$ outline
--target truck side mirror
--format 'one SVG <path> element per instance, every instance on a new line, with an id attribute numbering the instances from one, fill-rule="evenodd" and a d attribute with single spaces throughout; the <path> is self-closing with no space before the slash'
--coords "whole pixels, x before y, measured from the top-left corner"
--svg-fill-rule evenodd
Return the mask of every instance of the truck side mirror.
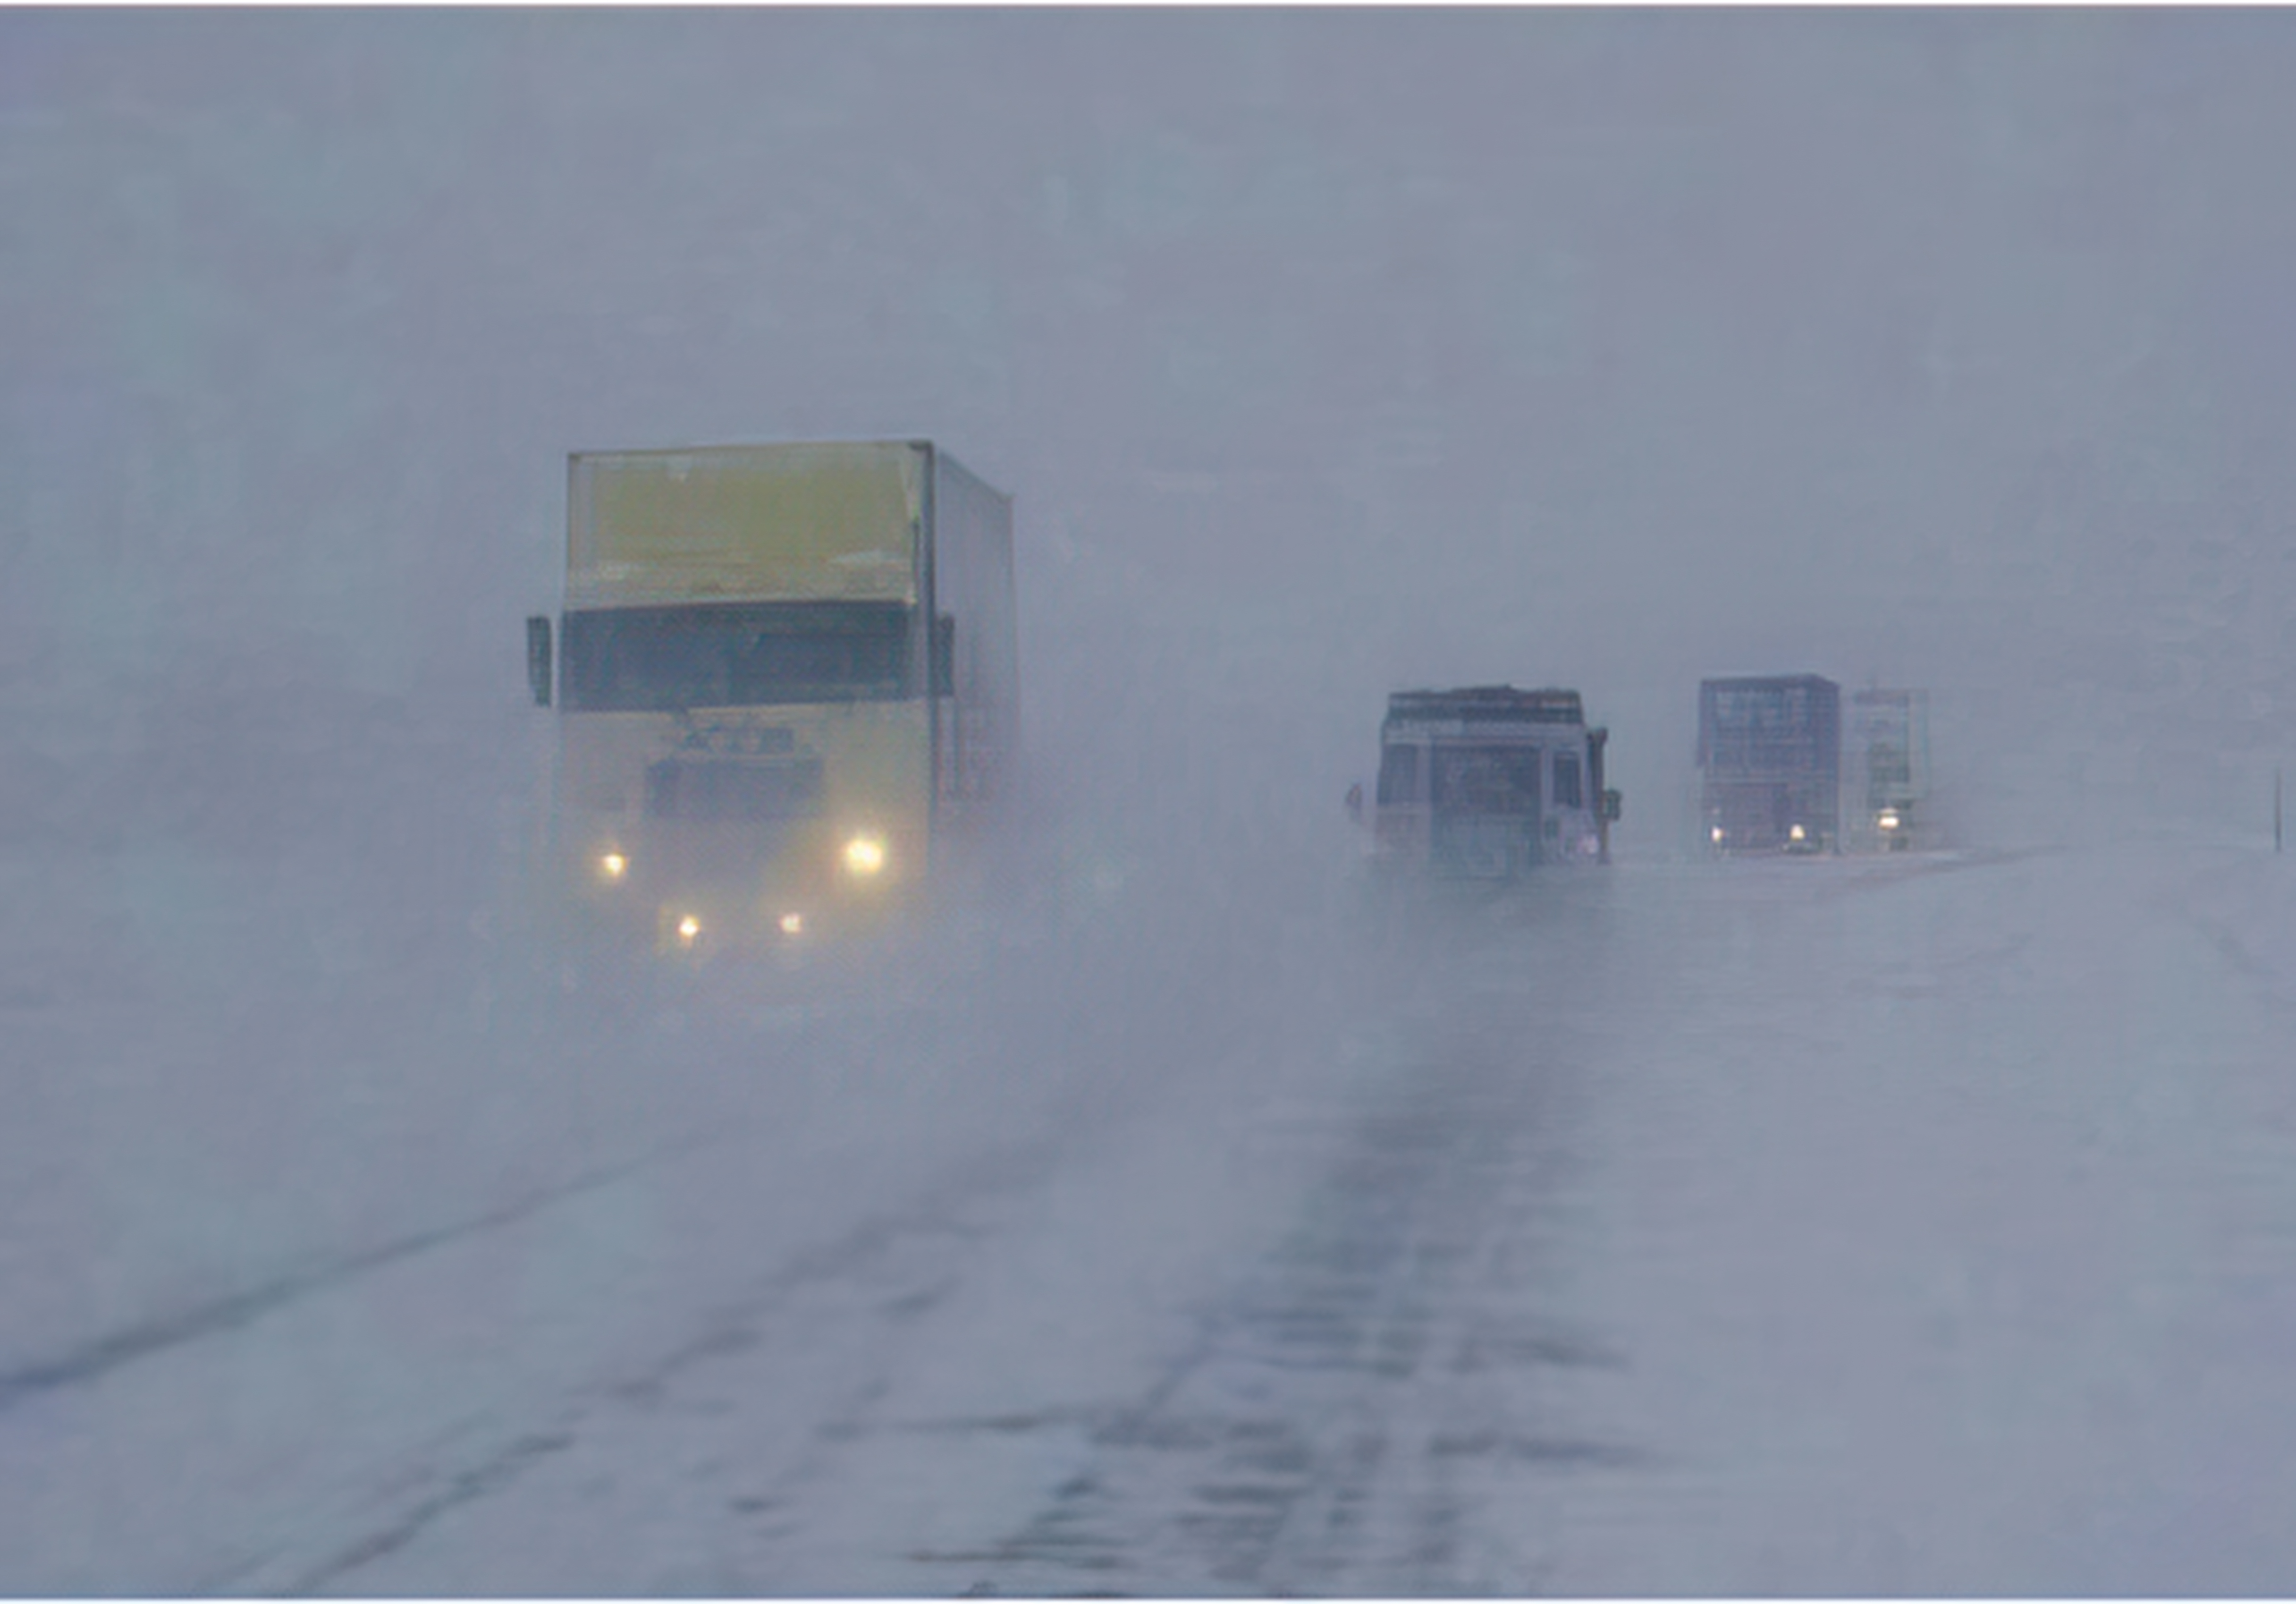
<path id="1" fill-rule="evenodd" d="M 527 618 L 527 662 L 529 684 L 535 703 L 542 707 L 551 705 L 553 673 L 552 627 L 549 617 L 537 615 Z"/>
<path id="2" fill-rule="evenodd" d="M 1607 821 L 1617 821 L 1621 816 L 1622 793 L 1615 788 L 1606 788 L 1602 794 L 1602 818 Z"/>

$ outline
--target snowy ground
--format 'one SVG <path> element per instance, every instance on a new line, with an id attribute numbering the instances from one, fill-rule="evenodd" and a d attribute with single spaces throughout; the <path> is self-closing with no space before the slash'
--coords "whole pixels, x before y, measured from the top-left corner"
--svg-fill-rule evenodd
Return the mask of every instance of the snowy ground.
<path id="1" fill-rule="evenodd" d="M 20 970 L 0 1017 L 32 1075 L 12 1081 L 0 1337 L 0 1586 L 11 1592 L 2284 1592 L 2296 1571 L 2296 1387 L 2284 1359 L 2296 1340 L 2296 904 L 2284 861 L 2249 848 L 2158 841 L 2112 850 L 1713 866 L 1628 862 L 1528 901 L 1379 912 L 1321 862 L 1217 884 L 1105 856 L 998 923 L 963 930 L 905 986 L 806 1005 L 737 998 L 605 1022 L 503 988 L 225 985 L 315 892 L 309 876 L 234 893 L 86 896 L 87 943 L 207 909 L 214 986 L 161 965 L 91 997 L 83 964 Z M 25 864 L 13 883 L 58 902 L 72 869 Z"/>

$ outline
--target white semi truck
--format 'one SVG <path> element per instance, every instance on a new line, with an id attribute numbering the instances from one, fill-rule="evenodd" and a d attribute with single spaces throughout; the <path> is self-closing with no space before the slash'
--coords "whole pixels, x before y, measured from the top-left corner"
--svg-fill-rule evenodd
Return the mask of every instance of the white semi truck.
<path id="1" fill-rule="evenodd" d="M 1545 865 L 1608 860 L 1610 824 L 1620 816 L 1620 794 L 1604 787 L 1605 728 L 1587 728 L 1577 690 L 1499 686 L 1393 694 L 1382 725 L 1374 831 L 1376 857 L 1389 868 L 1447 879 L 1514 880 Z"/>

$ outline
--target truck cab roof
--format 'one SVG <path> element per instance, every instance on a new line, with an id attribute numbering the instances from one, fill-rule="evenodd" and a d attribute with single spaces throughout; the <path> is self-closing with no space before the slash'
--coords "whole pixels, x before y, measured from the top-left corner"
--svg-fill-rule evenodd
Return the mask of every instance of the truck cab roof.
<path id="1" fill-rule="evenodd" d="M 1478 723 L 1584 725 L 1582 697 L 1577 690 L 1552 687 L 1526 690 L 1503 685 L 1443 690 L 1405 691 L 1390 694 L 1387 714 L 1388 724 L 1429 721 Z"/>

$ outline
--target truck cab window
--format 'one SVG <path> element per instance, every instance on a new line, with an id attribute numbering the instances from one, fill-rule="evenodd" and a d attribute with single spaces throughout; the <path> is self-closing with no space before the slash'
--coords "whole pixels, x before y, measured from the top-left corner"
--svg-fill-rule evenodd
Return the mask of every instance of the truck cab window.
<path id="1" fill-rule="evenodd" d="M 1439 810 L 1495 814 L 1534 813 L 1539 810 L 1541 797 L 1539 769 L 1541 752 L 1539 747 L 1506 745 L 1476 746 L 1438 744 L 1434 749 L 1432 802 Z"/>
<path id="2" fill-rule="evenodd" d="M 774 603 L 647 606 L 569 613 L 563 639 L 567 703 L 577 710 L 633 712 L 900 698 L 911 695 L 911 609 L 899 603 Z"/>
<path id="3" fill-rule="evenodd" d="M 1419 747 L 1411 744 L 1387 746 L 1382 754 L 1377 788 L 1377 802 L 1382 806 L 1405 805 L 1419 801 Z"/>

